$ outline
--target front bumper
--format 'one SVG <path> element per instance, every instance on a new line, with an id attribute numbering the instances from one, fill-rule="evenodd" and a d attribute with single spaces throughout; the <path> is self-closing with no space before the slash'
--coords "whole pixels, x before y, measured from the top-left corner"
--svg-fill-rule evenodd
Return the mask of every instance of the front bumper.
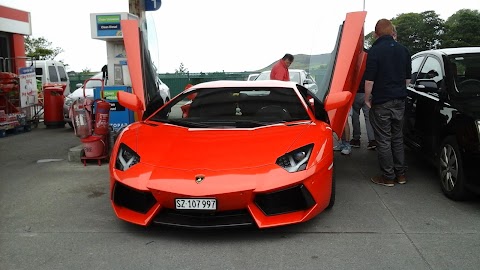
<path id="1" fill-rule="evenodd" d="M 236 178 L 234 172 L 223 177 L 206 177 L 212 182 L 197 184 L 192 180 L 171 181 L 165 180 L 150 180 L 150 187 L 137 185 L 143 182 L 125 178 L 125 181 L 119 180 L 124 172 L 114 173 L 112 178 L 111 199 L 113 208 L 117 216 L 126 221 L 145 226 L 152 223 L 166 225 L 183 227 L 202 228 L 242 226 L 257 226 L 261 228 L 265 228 L 303 222 L 314 217 L 326 208 L 330 200 L 332 183 L 332 168 L 331 163 L 322 167 L 316 166 L 305 171 L 296 173 L 289 173 L 278 167 L 265 169 L 265 176 L 261 173 L 251 174 L 244 172 L 240 177 L 244 180 L 239 184 L 219 189 L 219 183 L 228 181 Z M 215 198 L 217 202 L 217 211 L 201 210 L 175 210 L 175 198 Z M 264 183 L 269 182 L 273 183 L 277 181 L 265 181 L 266 177 L 278 180 L 279 185 L 273 186 Z M 140 171 L 143 164 L 137 164 L 129 170 L 136 169 Z"/>

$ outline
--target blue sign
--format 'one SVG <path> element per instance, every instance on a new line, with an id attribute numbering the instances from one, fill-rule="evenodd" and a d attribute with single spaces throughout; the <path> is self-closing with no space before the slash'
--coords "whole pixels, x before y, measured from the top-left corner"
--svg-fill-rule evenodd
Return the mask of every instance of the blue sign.
<path id="1" fill-rule="evenodd" d="M 24 67 L 19 69 L 19 71 L 20 75 L 32 73 L 35 73 L 35 69 L 34 66 L 29 66 L 31 67 Z"/>
<path id="2" fill-rule="evenodd" d="M 99 36 L 108 37 L 112 37 L 121 36 L 121 16 L 116 14 L 112 14 L 114 15 L 97 15 L 96 17 L 97 29 L 97 35 Z"/>
<path id="3" fill-rule="evenodd" d="M 145 0 L 145 11 L 155 11 L 159 9 L 161 5 L 161 0 Z"/>

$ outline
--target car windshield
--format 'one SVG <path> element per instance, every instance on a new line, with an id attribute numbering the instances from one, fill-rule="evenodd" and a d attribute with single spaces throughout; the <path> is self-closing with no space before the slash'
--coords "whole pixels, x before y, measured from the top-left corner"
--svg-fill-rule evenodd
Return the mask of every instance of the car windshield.
<path id="1" fill-rule="evenodd" d="M 472 54 L 456 55 L 449 57 L 456 87 L 459 94 L 466 96 L 480 96 L 480 53 L 476 54 Z"/>
<path id="2" fill-rule="evenodd" d="M 305 104 L 293 88 L 265 87 L 227 87 L 223 88 L 213 88 L 194 90 L 181 94 L 152 116 L 149 120 L 187 127 L 196 128 L 252 128 L 262 126 L 288 123 L 293 121 L 310 120 Z"/>

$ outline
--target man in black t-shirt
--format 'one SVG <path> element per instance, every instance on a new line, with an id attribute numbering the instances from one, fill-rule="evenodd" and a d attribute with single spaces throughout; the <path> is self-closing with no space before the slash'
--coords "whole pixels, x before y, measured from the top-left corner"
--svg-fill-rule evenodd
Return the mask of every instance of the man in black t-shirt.
<path id="1" fill-rule="evenodd" d="M 375 26 L 375 36 L 379 38 L 373 44 L 368 53 L 365 74 L 365 102 L 370 108 L 370 121 L 374 130 L 377 147 L 378 160 L 382 174 L 371 179 L 376 184 L 387 186 L 394 186 L 395 181 L 400 184 L 406 184 L 405 171 L 405 163 L 403 139 L 403 134 L 402 130 L 405 110 L 405 101 L 407 94 L 407 90 L 406 86 L 410 83 L 411 71 L 411 56 L 407 48 L 395 41 L 394 37 L 395 35 L 394 27 L 390 21 L 386 19 L 380 19 Z"/>

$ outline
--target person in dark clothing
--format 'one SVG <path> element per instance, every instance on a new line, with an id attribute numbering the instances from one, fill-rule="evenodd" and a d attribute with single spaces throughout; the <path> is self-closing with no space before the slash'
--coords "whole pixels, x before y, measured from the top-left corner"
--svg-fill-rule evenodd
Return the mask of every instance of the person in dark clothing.
<path id="1" fill-rule="evenodd" d="M 288 69 L 291 64 L 294 60 L 294 56 L 291 54 L 286 53 L 283 57 L 283 58 L 278 61 L 272 68 L 270 75 L 270 79 L 273 80 L 290 81 L 289 71 Z"/>
<path id="2" fill-rule="evenodd" d="M 372 150 L 376 148 L 376 143 L 374 135 L 374 132 L 369 119 L 369 111 L 370 109 L 365 102 L 365 74 L 364 74 L 358 90 L 357 91 L 354 101 L 352 105 L 352 119 L 353 137 L 349 144 L 353 147 L 358 148 L 361 146 L 360 140 L 361 136 L 360 115 L 360 111 L 362 111 L 364 116 L 365 122 L 368 141 L 367 149 L 371 149 Z"/>
<path id="3" fill-rule="evenodd" d="M 405 101 L 407 94 L 406 86 L 410 83 L 411 73 L 411 55 L 407 48 L 395 41 L 394 36 L 396 31 L 390 20 L 382 19 L 376 23 L 375 30 L 375 36 L 377 39 L 369 50 L 367 60 L 365 74 L 365 102 L 370 108 L 370 121 L 374 130 L 375 138 L 377 142 L 377 154 L 380 167 L 382 174 L 371 178 L 373 183 L 386 186 L 394 186 L 395 181 L 400 184 L 406 184 L 404 149 L 402 128 L 403 124 L 405 108 Z"/>

